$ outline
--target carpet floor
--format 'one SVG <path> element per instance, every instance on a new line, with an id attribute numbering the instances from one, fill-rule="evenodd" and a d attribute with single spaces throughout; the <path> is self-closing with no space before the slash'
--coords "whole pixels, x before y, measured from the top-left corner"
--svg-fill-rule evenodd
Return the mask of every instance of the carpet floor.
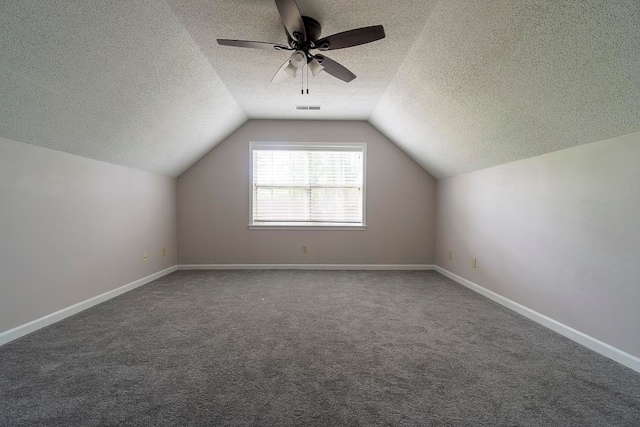
<path id="1" fill-rule="evenodd" d="M 362 271 L 179 271 L 0 347 L 0 426 L 142 425 L 147 426 L 229 425 L 372 426 L 382 425 L 491 426 L 640 426 L 640 375 L 470 291 L 435 272 Z"/>

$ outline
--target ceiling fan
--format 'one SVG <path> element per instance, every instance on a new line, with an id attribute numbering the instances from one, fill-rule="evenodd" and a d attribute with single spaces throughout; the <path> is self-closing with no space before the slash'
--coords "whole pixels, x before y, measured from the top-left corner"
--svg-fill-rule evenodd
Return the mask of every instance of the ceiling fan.
<path id="1" fill-rule="evenodd" d="M 278 82 L 290 77 L 296 77 L 297 70 L 308 64 L 308 68 L 316 77 L 322 70 L 339 79 L 349 83 L 357 76 L 340 64 L 321 54 L 312 54 L 312 50 L 326 51 L 346 48 L 379 40 L 385 37 L 383 25 L 370 26 L 347 31 L 320 38 L 321 26 L 319 22 L 312 18 L 301 15 L 295 0 L 275 0 L 279 14 L 282 19 L 288 41 L 287 45 L 274 43 L 238 40 L 216 39 L 220 45 L 238 47 L 283 51 L 292 51 L 291 55 L 273 77 L 271 82 Z"/>

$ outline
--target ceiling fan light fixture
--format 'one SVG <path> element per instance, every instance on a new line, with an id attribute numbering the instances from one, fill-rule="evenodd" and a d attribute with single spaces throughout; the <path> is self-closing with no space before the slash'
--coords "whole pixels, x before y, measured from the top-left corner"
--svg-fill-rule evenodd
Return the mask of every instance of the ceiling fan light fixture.
<path id="1" fill-rule="evenodd" d="M 284 68 L 284 72 L 285 72 L 292 77 L 296 77 L 298 67 L 297 69 L 297 67 L 293 65 L 291 61 L 289 61 L 289 64 Z"/>
<path id="2" fill-rule="evenodd" d="M 317 59 L 313 58 L 308 64 L 309 68 L 311 71 L 314 77 L 316 77 L 324 68 Z"/>
<path id="3" fill-rule="evenodd" d="M 291 55 L 290 62 L 291 64 L 297 68 L 302 68 L 306 63 L 306 56 L 304 52 L 302 51 L 296 51 Z"/>

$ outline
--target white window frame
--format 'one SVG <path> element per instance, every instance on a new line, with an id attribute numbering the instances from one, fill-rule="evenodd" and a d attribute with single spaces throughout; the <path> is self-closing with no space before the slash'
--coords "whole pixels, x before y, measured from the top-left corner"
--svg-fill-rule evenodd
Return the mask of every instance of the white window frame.
<path id="1" fill-rule="evenodd" d="M 248 228 L 255 230 L 366 230 L 366 194 L 367 172 L 367 143 L 290 143 L 251 141 L 249 145 L 249 223 Z M 342 150 L 352 148 L 356 148 L 363 153 L 363 164 L 362 203 L 362 224 L 344 223 L 316 223 L 312 224 L 298 223 L 253 223 L 253 216 L 254 187 L 253 176 L 253 151 L 257 149 L 265 149 L 263 148 L 288 150 L 295 149 L 303 150 L 306 149 L 331 149 Z"/>

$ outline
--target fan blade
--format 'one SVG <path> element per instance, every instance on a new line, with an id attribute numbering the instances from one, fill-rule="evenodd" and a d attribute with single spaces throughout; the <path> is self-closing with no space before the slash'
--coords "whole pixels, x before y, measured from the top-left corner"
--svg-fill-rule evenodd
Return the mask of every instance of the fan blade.
<path id="1" fill-rule="evenodd" d="M 332 50 L 346 48 L 371 42 L 385 38 L 384 26 L 380 25 L 375 26 L 365 27 L 335 34 L 328 36 L 314 42 L 316 48 L 320 50 Z"/>
<path id="2" fill-rule="evenodd" d="M 291 37 L 301 42 L 306 40 L 306 32 L 303 20 L 295 0 L 275 0 L 277 8 L 283 22 L 284 26 Z M 299 33 L 299 37 L 295 35 Z"/>
<path id="3" fill-rule="evenodd" d="M 317 59 L 324 68 L 324 71 L 337 78 L 346 82 L 349 82 L 356 78 L 356 75 L 343 66 L 337 62 L 332 60 L 329 58 L 322 55 L 315 55 L 314 58 Z"/>
<path id="4" fill-rule="evenodd" d="M 283 82 L 284 81 L 291 77 L 295 77 L 297 69 L 291 65 L 289 58 L 285 62 L 276 73 L 273 77 L 271 81 L 275 83 Z"/>
<path id="5" fill-rule="evenodd" d="M 283 45 L 271 43 L 251 41 L 237 40 L 221 39 L 217 39 L 218 44 L 225 46 L 239 47 L 248 48 L 260 49 L 273 50 L 293 50 L 290 47 Z"/>

